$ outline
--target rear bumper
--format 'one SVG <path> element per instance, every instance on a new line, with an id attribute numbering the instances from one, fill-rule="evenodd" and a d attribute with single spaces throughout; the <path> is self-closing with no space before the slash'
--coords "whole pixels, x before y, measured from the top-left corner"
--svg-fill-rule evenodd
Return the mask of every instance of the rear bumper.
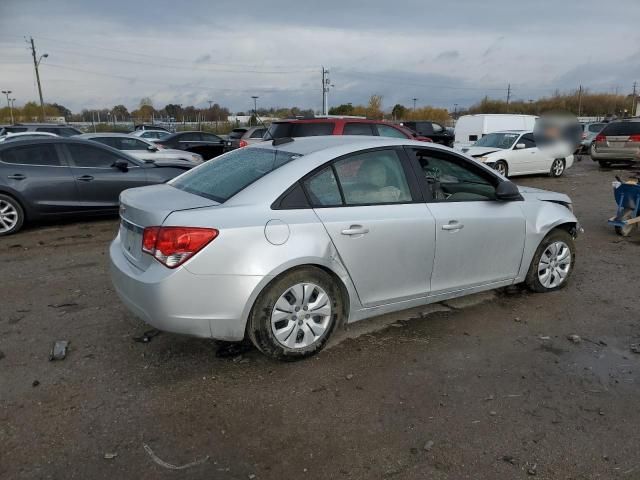
<path id="1" fill-rule="evenodd" d="M 618 150 L 612 151 L 602 150 L 597 148 L 591 149 L 591 156 L 594 160 L 627 161 L 633 161 L 640 162 L 640 150 L 632 150 L 624 151 Z"/>
<path id="2" fill-rule="evenodd" d="M 222 275 L 195 275 L 182 266 L 174 270 L 165 267 L 157 262 L 153 262 L 146 271 L 142 271 L 129 262 L 122 253 L 119 236 L 110 245 L 110 267 L 112 283 L 119 297 L 131 312 L 150 325 L 160 330 L 199 337 L 233 341 L 243 340 L 246 320 L 242 315 L 246 305 L 255 289 L 264 277 L 258 276 Z"/>

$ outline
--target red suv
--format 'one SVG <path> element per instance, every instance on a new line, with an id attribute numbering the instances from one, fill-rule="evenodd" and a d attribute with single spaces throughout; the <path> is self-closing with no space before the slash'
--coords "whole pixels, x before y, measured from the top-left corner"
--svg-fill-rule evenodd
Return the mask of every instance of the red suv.
<path id="1" fill-rule="evenodd" d="M 402 138 L 429 142 L 433 142 L 429 138 L 418 135 L 405 127 L 378 120 L 370 120 L 358 117 L 329 117 L 318 117 L 307 119 L 295 119 L 274 121 L 263 138 L 267 140 L 288 137 L 301 137 L 335 135 L 360 135 Z"/>

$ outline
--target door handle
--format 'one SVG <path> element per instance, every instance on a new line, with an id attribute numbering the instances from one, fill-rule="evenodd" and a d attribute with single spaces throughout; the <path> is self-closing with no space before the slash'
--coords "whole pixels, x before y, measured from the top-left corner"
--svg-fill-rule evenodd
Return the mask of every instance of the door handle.
<path id="1" fill-rule="evenodd" d="M 351 225 L 350 228 L 342 230 L 341 233 L 344 235 L 352 236 L 357 235 L 363 235 L 369 233 L 369 229 L 365 228 L 360 225 Z"/>
<path id="2" fill-rule="evenodd" d="M 15 174 L 13 175 L 9 175 L 7 178 L 15 180 L 23 180 L 27 178 L 25 175 L 19 174 Z"/>
<path id="3" fill-rule="evenodd" d="M 90 182 L 90 181 L 94 180 L 94 177 L 89 175 L 84 175 L 80 177 L 77 177 L 77 180 L 86 182 Z"/>
<path id="4" fill-rule="evenodd" d="M 465 226 L 457 221 L 453 220 L 448 223 L 449 224 L 442 225 L 442 230 L 449 231 L 456 231 L 461 230 Z"/>

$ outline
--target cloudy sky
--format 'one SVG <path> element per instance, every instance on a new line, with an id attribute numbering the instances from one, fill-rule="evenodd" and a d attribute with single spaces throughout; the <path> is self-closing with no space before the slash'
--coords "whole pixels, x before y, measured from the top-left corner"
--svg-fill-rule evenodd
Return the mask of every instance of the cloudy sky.
<path id="1" fill-rule="evenodd" d="M 505 99 L 508 83 L 514 99 L 530 99 L 583 86 L 594 91 L 630 93 L 634 81 L 640 82 L 640 0 L 484 0 L 396 0 L 325 0 L 318 2 L 279 0 L 254 1 L 208 0 L 0 0 L 0 88 L 12 90 L 18 104 L 38 98 L 32 61 L 25 38 L 33 36 L 39 53 L 49 53 L 40 66 L 45 101 L 61 103 L 74 111 L 124 104 L 132 109 L 142 97 L 150 96 L 157 108 L 169 103 L 204 105 L 211 99 L 235 111 L 251 109 L 251 95 L 259 95 L 259 106 L 294 106 L 321 109 L 321 65 L 329 69 L 333 86 L 329 97 L 331 106 L 342 102 L 364 103 L 371 94 L 382 94 L 386 109 L 396 103 L 432 105 L 453 109 L 454 104 L 467 106 L 486 96 Z"/>

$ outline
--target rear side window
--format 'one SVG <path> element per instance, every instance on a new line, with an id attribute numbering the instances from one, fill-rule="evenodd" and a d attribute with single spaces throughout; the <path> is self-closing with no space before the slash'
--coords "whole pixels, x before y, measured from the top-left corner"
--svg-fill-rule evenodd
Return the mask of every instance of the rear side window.
<path id="1" fill-rule="evenodd" d="M 250 136 L 250 138 L 255 139 L 262 139 L 266 131 L 266 129 L 256 129 Z"/>
<path id="2" fill-rule="evenodd" d="M 185 133 L 187 134 L 180 135 L 178 139 L 180 141 L 200 141 L 202 136 L 198 133 Z"/>
<path id="3" fill-rule="evenodd" d="M 173 187 L 222 203 L 260 178 L 274 170 L 300 156 L 299 154 L 277 150 L 253 148 L 244 148 L 230 152 L 207 162 L 201 166 L 186 173 L 170 182 Z"/>
<path id="4" fill-rule="evenodd" d="M 404 133 L 397 129 L 393 127 L 386 125 L 382 125 L 378 124 L 377 126 L 378 134 L 383 137 L 401 138 L 405 139 L 408 137 Z"/>
<path id="5" fill-rule="evenodd" d="M 6 127 L 3 129 L 3 133 L 17 133 L 24 132 L 28 130 L 26 127 Z"/>
<path id="6" fill-rule="evenodd" d="M 54 146 L 50 144 L 38 145 L 21 146 L 1 152 L 0 159 L 5 163 L 29 165 L 48 166 L 59 166 L 61 165 Z"/>
<path id="7" fill-rule="evenodd" d="M 623 136 L 636 135 L 640 134 L 640 122 L 616 122 L 608 124 L 602 131 L 602 134 L 608 136 Z"/>
<path id="8" fill-rule="evenodd" d="M 600 124 L 592 124 L 588 126 L 588 131 L 592 133 L 598 133 L 603 129 L 606 124 L 602 123 L 598 123 Z"/>
<path id="9" fill-rule="evenodd" d="M 231 131 L 228 136 L 229 139 L 239 139 L 245 134 L 247 130 L 245 129 L 235 129 Z"/>
<path id="10" fill-rule="evenodd" d="M 374 136 L 376 135 L 373 129 L 371 124 L 363 123 L 351 122 L 346 124 L 343 131 L 343 135 L 357 135 Z"/>
<path id="11" fill-rule="evenodd" d="M 351 156 L 335 163 L 335 168 L 344 196 L 346 205 L 357 205 L 380 204 L 410 202 L 412 198 L 400 159 L 394 150 L 382 150 L 367 152 Z"/>
<path id="12" fill-rule="evenodd" d="M 328 135 L 333 135 L 334 123 L 326 122 L 300 123 L 293 123 L 279 122 L 271 125 L 269 131 L 271 135 L 270 138 L 297 137 L 321 136 Z"/>
<path id="13" fill-rule="evenodd" d="M 147 150 L 149 146 L 148 144 L 142 141 L 132 138 L 115 137 L 114 140 L 116 140 L 116 148 L 123 150 Z"/>
<path id="14" fill-rule="evenodd" d="M 79 167 L 106 168 L 111 168 L 116 161 L 123 161 L 124 159 L 115 155 L 108 151 L 98 148 L 86 145 L 74 144 L 69 144 L 67 147 L 72 157 L 74 164 Z"/>
<path id="15" fill-rule="evenodd" d="M 342 199 L 338 185 L 332 167 L 327 167 L 315 175 L 305 181 L 305 187 L 311 199 L 312 205 L 325 207 L 342 205 Z"/>

